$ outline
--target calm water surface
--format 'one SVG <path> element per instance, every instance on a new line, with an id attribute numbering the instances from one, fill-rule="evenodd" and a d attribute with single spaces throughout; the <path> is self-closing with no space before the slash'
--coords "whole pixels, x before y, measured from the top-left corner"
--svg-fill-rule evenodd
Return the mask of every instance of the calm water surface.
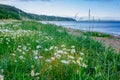
<path id="1" fill-rule="evenodd" d="M 120 36 L 120 22 L 89 22 L 91 23 L 87 22 L 82 22 L 68 21 L 43 21 L 41 22 L 46 24 L 47 23 L 57 24 L 55 25 L 62 26 L 68 28 L 76 29 L 81 30 L 90 31 L 94 31 L 106 33 L 111 34 L 118 36 Z"/>

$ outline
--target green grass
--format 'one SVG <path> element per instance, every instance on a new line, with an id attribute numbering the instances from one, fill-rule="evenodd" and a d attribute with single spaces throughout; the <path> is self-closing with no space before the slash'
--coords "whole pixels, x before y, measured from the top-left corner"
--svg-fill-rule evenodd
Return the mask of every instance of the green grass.
<path id="1" fill-rule="evenodd" d="M 84 35 L 87 35 L 95 37 L 105 37 L 112 38 L 112 35 L 103 33 L 97 32 L 91 32 L 87 31 L 89 32 L 83 32 Z"/>
<path id="2" fill-rule="evenodd" d="M 0 75 L 4 76 L 5 80 L 119 80 L 120 78 L 120 54 L 118 54 L 112 49 L 105 48 L 103 44 L 98 42 L 94 40 L 88 36 L 82 36 L 84 35 L 78 36 L 74 36 L 67 33 L 66 29 L 63 28 L 55 25 L 50 24 L 46 24 L 46 25 L 32 21 L 18 21 L 20 22 L 15 22 L 10 24 L 6 24 L 2 26 L 0 26 Z"/>

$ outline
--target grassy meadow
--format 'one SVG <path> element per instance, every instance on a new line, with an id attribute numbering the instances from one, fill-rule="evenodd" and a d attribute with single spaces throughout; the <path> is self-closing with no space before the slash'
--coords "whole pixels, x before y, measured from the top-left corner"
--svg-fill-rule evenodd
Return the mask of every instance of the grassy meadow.
<path id="1" fill-rule="evenodd" d="M 13 22 L 5 24 L 0 26 L 0 77 L 4 77 L 4 80 L 119 80 L 120 78 L 120 54 L 116 52 L 111 48 L 107 48 L 101 43 L 92 39 L 89 35 L 80 34 L 80 36 L 75 36 L 71 34 L 68 33 L 65 28 L 58 26 L 50 24 L 43 24 L 33 21 L 15 21 L 17 22 Z M 94 34 L 97 35 L 97 33 Z"/>

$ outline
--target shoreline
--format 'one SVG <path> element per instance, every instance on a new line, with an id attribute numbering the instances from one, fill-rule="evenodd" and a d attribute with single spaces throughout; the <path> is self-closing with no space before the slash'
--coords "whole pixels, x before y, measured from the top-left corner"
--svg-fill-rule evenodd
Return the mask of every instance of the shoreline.
<path id="1" fill-rule="evenodd" d="M 99 32 L 99 33 L 109 34 L 109 35 L 113 35 L 113 36 L 120 36 L 120 33 L 117 33 L 118 32 L 114 33 L 114 31 L 113 32 L 110 32 L 110 31 L 102 31 L 100 30 L 100 31 L 97 30 L 83 30 L 78 28 L 74 28 L 76 25 L 75 24 L 84 23 L 85 24 L 85 23 L 89 25 L 88 23 L 92 24 L 91 23 L 100 23 L 101 24 L 101 23 L 118 23 L 118 21 L 98 21 L 96 22 L 96 21 L 94 21 L 93 22 L 91 21 L 91 22 L 88 22 L 88 21 L 77 21 L 69 25 L 69 24 L 63 24 L 61 23 L 62 21 L 37 21 L 43 23 L 43 24 L 53 24 L 58 26 L 61 26 L 65 28 L 71 28 L 71 29 L 80 30 L 80 31 L 85 31 L 86 32 L 86 31 L 91 31 L 91 32 Z M 70 22 L 70 21 L 63 21 L 63 22 Z M 73 26 L 73 27 L 70 27 L 70 26 Z M 56 22 L 58 22 L 57 24 Z M 79 22 L 79 23 L 76 23 Z M 55 23 L 54 23 L 55 22 Z M 60 22 L 60 23 L 59 23 Z M 87 28 L 87 27 L 86 27 Z"/>
<path id="2" fill-rule="evenodd" d="M 120 52 L 120 35 L 117 36 L 112 34 L 107 34 L 112 36 L 110 37 L 102 37 L 92 36 L 92 38 L 98 41 L 103 43 L 106 47 L 110 47 L 110 46 L 118 52 Z M 76 29 L 70 28 L 66 28 L 62 26 L 61 27 L 65 28 L 68 33 L 72 35 L 79 36 L 81 33 L 83 36 L 83 32 L 87 32 L 87 31 Z M 9 20 L 1 21 L 0 19 L 0 23 L 5 22 L 9 22 Z M 97 32 L 98 33 L 102 34 L 106 34 L 107 33 Z M 97 31 L 93 31 L 91 32 L 95 32 Z M 15 20 L 14 20 L 12 21 L 17 21 Z M 2 25 L 1 23 L 0 25 Z"/>
<path id="3" fill-rule="evenodd" d="M 113 36 L 113 37 L 117 37 L 120 38 L 120 34 L 115 34 L 115 33 L 106 33 L 106 32 L 100 32 L 100 31 L 90 31 L 90 32 L 97 32 L 102 34 L 107 34 Z M 19 21 L 19 20 L 13 20 L 13 19 L 4 20 L 4 19 L 2 20 L 0 19 L 0 26 L 1 24 L 5 24 L 7 22 L 9 23 L 9 22 L 15 22 L 15 21 Z M 74 30 L 78 30 L 83 32 L 89 32 L 89 31 L 86 30 L 74 29 L 73 28 L 69 28 Z M 42 24 L 48 24 L 48 23 L 44 23 L 40 21 L 36 21 L 42 23 Z M 67 27 L 61 26 L 62 27 L 66 28 Z M 57 26 L 60 26 L 60 25 L 57 25 Z M 48 22 L 47 20 L 46 22 Z M 51 23 L 49 23 L 50 25 Z M 44 21 L 45 22 L 45 21 Z M 53 22 L 53 21 L 52 21 Z M 84 21 L 83 21 L 84 22 Z M 55 24 L 56 25 L 56 24 Z"/>
<path id="4" fill-rule="evenodd" d="M 110 35 L 113 37 L 102 37 L 92 36 L 93 39 L 98 41 L 102 43 L 103 45 L 104 43 L 104 46 L 108 48 L 108 47 L 112 47 L 115 51 L 119 53 L 120 51 L 120 36 L 118 36 Z M 78 30 L 70 28 L 65 28 L 69 34 L 76 36 L 80 36 L 82 34 L 83 36 L 83 31 Z M 101 33 L 99 34 L 103 34 L 105 33 Z M 99 33 L 99 32 L 98 31 L 98 33 Z"/>

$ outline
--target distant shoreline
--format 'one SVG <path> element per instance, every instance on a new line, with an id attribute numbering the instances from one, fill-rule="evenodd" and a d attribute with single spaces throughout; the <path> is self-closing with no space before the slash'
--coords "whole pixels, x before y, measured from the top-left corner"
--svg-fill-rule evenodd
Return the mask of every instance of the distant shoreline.
<path id="1" fill-rule="evenodd" d="M 85 20 L 87 21 L 76 21 L 79 22 L 92 23 L 120 23 L 120 21 L 114 20 L 99 20 L 101 21 L 95 20 L 96 21 L 91 21 Z"/>
<path id="2" fill-rule="evenodd" d="M 98 31 L 90 31 L 92 32 L 96 32 L 106 34 L 108 34 L 115 37 L 120 37 L 120 35 L 119 34 L 109 33 L 102 32 Z M 119 22 L 120 24 L 120 21 L 90 21 L 90 23 L 91 23 L 95 23 L 93 22 L 97 23 L 95 22 L 102 23 L 104 22 L 107 23 L 105 22 L 112 23 L 110 22 L 117 23 Z M 4 22 L 5 22 L 18 21 L 20 20 L 12 20 L 14 19 L 10 20 L 1 20 L 0 18 L 0 24 L 4 24 Z M 82 30 L 70 28 L 70 29 L 77 30 L 85 32 L 89 32 L 88 31 L 84 30 Z M 80 22 L 87 23 L 88 22 L 89 23 L 88 21 L 77 21 L 75 22 Z M 51 22 L 49 21 L 36 21 L 38 22 Z M 64 27 L 63 25 L 62 27 Z M 52 22 L 53 22 L 53 21 L 52 20 Z M 68 21 L 67 20 L 67 22 L 68 22 Z M 50 24 L 51 24 L 52 23 L 50 23 Z"/>
<path id="3" fill-rule="evenodd" d="M 86 23 L 86 25 L 85 26 L 89 26 L 89 23 L 91 23 L 90 25 L 93 23 L 94 26 L 94 23 L 96 24 L 97 22 L 99 26 L 101 25 L 102 26 L 102 24 L 107 23 L 107 24 L 111 24 L 112 22 L 114 24 L 120 23 L 120 21 L 111 21 L 109 20 L 109 21 L 38 21 L 38 22 L 42 22 L 43 24 L 54 24 L 58 26 L 61 26 L 66 28 L 71 28 L 76 30 L 80 30 L 80 31 L 89 31 L 87 30 L 88 27 L 85 27 L 86 28 L 86 30 L 83 29 L 83 30 L 79 28 L 79 25 L 81 25 L 81 23 L 85 24 Z M 119 33 L 118 34 L 113 32 L 108 31 L 108 32 L 105 32 L 104 31 L 102 32 L 102 31 L 97 31 L 97 30 L 96 31 L 94 30 L 92 32 L 106 33 L 105 34 L 109 34 L 114 36 L 120 36 L 120 34 Z M 77 28 L 76 26 L 78 26 Z M 72 26 L 70 27 L 70 26 Z M 101 28 L 99 27 L 99 28 Z M 79 24 L 80 23 L 80 24 Z M 103 27 L 104 28 L 104 27 Z M 95 28 L 96 29 L 96 28 Z"/>
<path id="4" fill-rule="evenodd" d="M 108 22 L 109 24 L 109 22 L 112 23 L 110 22 L 115 23 L 120 23 L 120 20 L 93 20 L 95 21 L 91 20 L 90 21 L 88 20 L 84 20 L 76 21 L 78 20 L 72 21 L 65 21 L 61 20 L 61 21 L 66 22 L 85 22 L 86 24 L 86 22 L 90 23 L 88 22 L 93 23 L 91 22 L 95 23 L 93 22 L 98 23 L 96 22 L 101 23 L 106 22 L 104 23 Z M 44 20 L 40 20 L 45 22 L 49 22 L 51 21 Z M 55 21 L 56 23 L 57 20 L 52 21 L 54 22 Z M 38 20 L 38 22 L 39 22 L 39 21 Z"/>

